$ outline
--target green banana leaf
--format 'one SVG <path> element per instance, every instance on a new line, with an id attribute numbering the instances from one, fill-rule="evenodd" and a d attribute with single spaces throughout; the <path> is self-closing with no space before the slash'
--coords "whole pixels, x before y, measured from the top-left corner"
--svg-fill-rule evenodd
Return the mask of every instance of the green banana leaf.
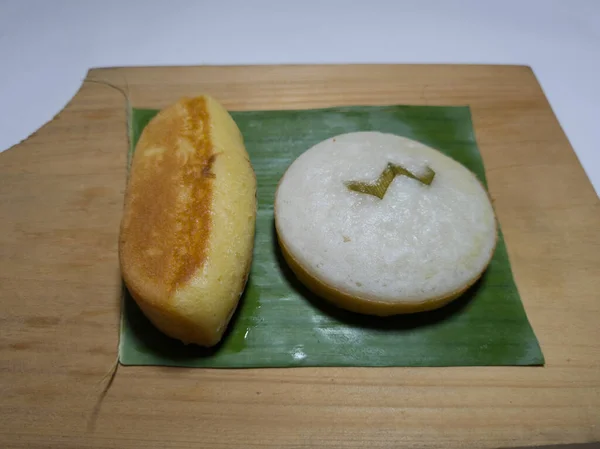
<path id="1" fill-rule="evenodd" d="M 163 335 L 147 320 L 124 288 L 119 357 L 123 365 L 154 365 L 234 368 L 253 367 L 342 366 L 418 366 L 539 365 L 545 363 L 540 347 L 527 318 L 514 282 L 506 249 L 501 233 L 493 260 L 481 280 L 457 300 L 436 311 L 385 318 L 364 316 L 338 309 L 312 294 L 296 280 L 280 254 L 274 231 L 273 204 L 276 185 L 286 169 L 301 153 L 322 140 L 346 132 L 372 130 L 393 133 L 411 138 L 438 149 L 471 169 L 487 187 L 484 168 L 475 139 L 469 107 L 389 106 L 385 107 L 346 107 L 311 110 L 231 112 L 242 133 L 257 177 L 258 203 L 254 257 L 249 280 L 236 313 L 221 344 L 211 350 L 181 343 Z M 144 127 L 158 111 L 133 108 L 131 115 L 131 152 Z"/>

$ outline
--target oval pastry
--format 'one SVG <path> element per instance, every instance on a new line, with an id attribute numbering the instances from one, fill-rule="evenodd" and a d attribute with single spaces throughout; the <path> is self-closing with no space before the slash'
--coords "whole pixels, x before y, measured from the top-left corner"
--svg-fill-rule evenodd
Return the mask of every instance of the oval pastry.
<path id="1" fill-rule="evenodd" d="M 199 96 L 194 98 L 185 98 L 158 113 L 144 129 L 136 146 L 126 190 L 119 245 L 120 265 L 125 284 L 142 311 L 162 333 L 187 343 L 211 347 L 219 342 L 235 310 L 248 277 L 252 257 L 256 211 L 256 179 L 240 132 L 231 115 L 211 96 Z"/>

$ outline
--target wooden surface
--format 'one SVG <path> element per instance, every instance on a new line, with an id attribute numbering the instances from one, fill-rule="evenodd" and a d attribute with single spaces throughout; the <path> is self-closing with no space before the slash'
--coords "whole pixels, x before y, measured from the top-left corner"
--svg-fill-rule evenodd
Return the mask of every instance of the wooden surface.
<path id="1" fill-rule="evenodd" d="M 371 369 L 367 368 L 229 370 L 120 367 L 111 388 L 97 409 L 103 377 L 115 360 L 118 331 L 120 281 L 117 254 L 117 239 L 125 182 L 127 141 L 124 96 L 108 86 L 87 82 L 63 111 L 30 138 L 0 156 L 0 448 L 43 448 L 326 447 L 501 447 L 600 440 L 600 204 L 530 68 L 514 66 L 267 66 L 259 67 L 136 68 L 91 70 L 87 78 L 106 81 L 127 89 L 134 106 L 161 108 L 181 96 L 209 91 L 231 109 L 300 108 L 362 104 L 470 105 L 495 207 L 503 228 L 518 288 L 547 360 L 546 367 L 422 368 Z"/>

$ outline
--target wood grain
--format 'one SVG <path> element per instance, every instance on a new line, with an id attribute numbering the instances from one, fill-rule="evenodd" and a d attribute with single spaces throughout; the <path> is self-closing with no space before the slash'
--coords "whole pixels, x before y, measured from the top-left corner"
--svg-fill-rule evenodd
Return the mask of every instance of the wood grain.
<path id="1" fill-rule="evenodd" d="M 209 92 L 231 109 L 285 109 L 364 104 L 470 105 L 495 207 L 504 232 L 517 283 L 527 312 L 546 356 L 546 367 L 420 368 L 344 368 L 239 370 L 121 367 L 94 420 L 90 420 L 103 386 L 102 379 L 115 360 L 118 331 L 120 280 L 117 256 L 117 238 L 124 191 L 127 139 L 123 94 L 105 85 L 86 82 L 64 110 L 27 140 L 0 155 L 0 416 L 0 448 L 62 448 L 305 447 L 489 447 L 586 442 L 600 439 L 600 202 L 570 146 L 530 68 L 514 66 L 363 66 L 293 66 L 116 68 L 91 70 L 86 78 L 106 81 L 126 89 L 135 107 L 163 107 L 184 95 Z"/>

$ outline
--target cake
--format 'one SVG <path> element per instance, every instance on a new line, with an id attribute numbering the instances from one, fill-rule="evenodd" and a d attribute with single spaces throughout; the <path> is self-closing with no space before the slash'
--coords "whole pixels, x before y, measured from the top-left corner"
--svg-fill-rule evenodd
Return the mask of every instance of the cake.
<path id="1" fill-rule="evenodd" d="M 487 191 L 477 177 L 463 165 L 439 151 L 419 142 L 396 135 L 370 131 L 343 134 L 322 141 L 303 153 L 289 166 L 278 185 L 274 206 L 277 237 L 284 259 L 297 277 L 309 290 L 338 306 L 359 313 L 382 316 L 436 309 L 458 297 L 477 281 L 490 263 L 496 245 L 497 231 L 495 215 Z"/>
<path id="2" fill-rule="evenodd" d="M 144 314 L 162 332 L 187 344 L 214 346 L 220 341 L 237 306 L 247 280 L 252 258 L 256 212 L 256 179 L 238 127 L 228 112 L 213 97 L 202 95 L 192 98 L 184 98 L 160 111 L 145 127 L 136 146 L 126 190 L 119 244 L 120 265 L 125 285 Z"/>

